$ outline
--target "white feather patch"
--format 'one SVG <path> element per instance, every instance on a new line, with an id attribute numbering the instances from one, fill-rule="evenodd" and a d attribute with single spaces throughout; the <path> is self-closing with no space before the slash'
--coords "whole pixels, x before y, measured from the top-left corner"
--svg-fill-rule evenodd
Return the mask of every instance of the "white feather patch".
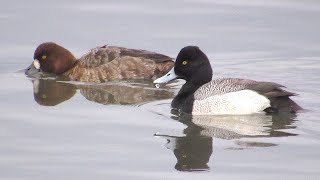
<path id="1" fill-rule="evenodd" d="M 39 70 L 40 68 L 40 64 L 38 60 L 36 58 L 33 62 L 34 67 Z"/>
<path id="2" fill-rule="evenodd" d="M 270 107 L 270 103 L 269 99 L 261 95 L 254 91 L 250 90 L 242 90 L 240 91 L 232 92 L 220 95 L 216 95 L 200 100 L 194 100 L 192 115 L 212 115 L 233 114 L 250 114 L 257 113 L 262 111 L 268 107 Z"/>

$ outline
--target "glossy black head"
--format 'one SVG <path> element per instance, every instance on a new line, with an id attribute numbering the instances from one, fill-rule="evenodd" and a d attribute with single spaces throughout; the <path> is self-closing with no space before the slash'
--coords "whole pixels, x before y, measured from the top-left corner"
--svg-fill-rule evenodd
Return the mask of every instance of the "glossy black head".
<path id="1" fill-rule="evenodd" d="M 174 70 L 176 74 L 179 78 L 184 79 L 188 82 L 192 82 L 194 84 L 203 84 L 208 82 L 212 80 L 212 69 L 209 60 L 205 54 L 196 46 L 189 46 L 182 48 L 176 59 Z"/>

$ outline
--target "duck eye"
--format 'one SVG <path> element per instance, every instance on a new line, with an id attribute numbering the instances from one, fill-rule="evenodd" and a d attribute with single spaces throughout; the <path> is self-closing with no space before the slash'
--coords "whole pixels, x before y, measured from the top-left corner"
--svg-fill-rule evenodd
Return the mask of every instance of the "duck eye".
<path id="1" fill-rule="evenodd" d="M 43 60 L 47 58 L 46 54 L 45 56 L 44 54 L 42 57 Z"/>
<path id="2" fill-rule="evenodd" d="M 182 61 L 182 65 L 186 65 L 187 63 L 187 61 Z"/>

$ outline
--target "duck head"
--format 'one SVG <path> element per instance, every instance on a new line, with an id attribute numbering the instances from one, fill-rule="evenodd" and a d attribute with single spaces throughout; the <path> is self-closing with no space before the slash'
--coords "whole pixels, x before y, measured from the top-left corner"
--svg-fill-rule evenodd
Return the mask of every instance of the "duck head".
<path id="1" fill-rule="evenodd" d="M 51 73 L 58 75 L 59 75 L 74 67 L 77 61 L 70 51 L 52 42 L 47 42 L 39 45 L 36 49 L 34 53 L 34 59 L 33 63 L 30 67 L 26 69 L 26 74 L 29 74 L 29 71 L 31 71 L 35 69 L 40 70 L 44 72 Z"/>
<path id="2" fill-rule="evenodd" d="M 183 79 L 194 84 L 204 84 L 212 80 L 212 70 L 208 57 L 196 46 L 187 46 L 183 48 L 182 48 L 177 57 L 175 63 L 174 67 L 166 74 L 163 76 L 155 80 L 154 83 L 158 84 L 161 83 L 165 83 L 172 80 L 177 79 Z"/>

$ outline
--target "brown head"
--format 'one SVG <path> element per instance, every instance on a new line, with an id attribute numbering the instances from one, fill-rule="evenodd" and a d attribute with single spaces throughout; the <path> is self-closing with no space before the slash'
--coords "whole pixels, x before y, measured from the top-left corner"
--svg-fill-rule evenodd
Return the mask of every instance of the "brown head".
<path id="1" fill-rule="evenodd" d="M 75 66 L 76 62 L 77 62 L 75 57 L 73 56 L 71 52 L 64 48 L 52 42 L 47 42 L 39 45 L 35 51 L 34 56 L 34 60 L 33 64 L 35 68 L 40 69 L 45 72 L 57 74 L 58 75 L 63 73 Z"/>

